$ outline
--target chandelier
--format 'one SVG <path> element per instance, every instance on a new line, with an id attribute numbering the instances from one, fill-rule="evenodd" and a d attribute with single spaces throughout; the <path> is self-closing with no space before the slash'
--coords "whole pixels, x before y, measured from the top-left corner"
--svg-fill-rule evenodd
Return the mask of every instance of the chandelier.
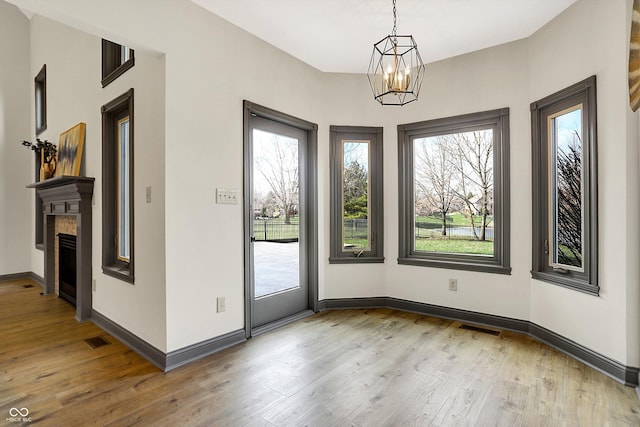
<path id="1" fill-rule="evenodd" d="M 393 0 L 393 27 L 392 34 L 387 36 L 380 41 L 374 44 L 373 51 L 368 70 L 368 78 L 374 95 L 374 99 L 382 105 L 397 105 L 401 106 L 417 100 L 425 71 L 425 67 L 418 52 L 417 45 L 412 35 L 397 35 L 397 23 L 396 0 Z"/>

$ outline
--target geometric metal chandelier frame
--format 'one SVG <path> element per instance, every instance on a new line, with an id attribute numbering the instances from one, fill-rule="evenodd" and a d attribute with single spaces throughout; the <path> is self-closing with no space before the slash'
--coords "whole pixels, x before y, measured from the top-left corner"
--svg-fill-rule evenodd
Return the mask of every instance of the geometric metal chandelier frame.
<path id="1" fill-rule="evenodd" d="M 397 23 L 395 0 L 393 0 L 393 6 L 394 25 L 392 33 L 381 40 L 374 45 L 368 71 L 368 78 L 375 100 L 384 105 L 396 105 L 401 106 L 417 100 L 425 73 L 425 68 L 418 50 L 417 45 L 412 35 L 396 35 L 396 21 Z"/>

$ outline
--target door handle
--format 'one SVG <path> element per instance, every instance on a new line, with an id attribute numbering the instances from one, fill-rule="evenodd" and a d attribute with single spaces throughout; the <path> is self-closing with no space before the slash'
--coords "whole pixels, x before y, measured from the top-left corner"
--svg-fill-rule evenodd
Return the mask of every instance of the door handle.
<path id="1" fill-rule="evenodd" d="M 251 236 L 250 238 L 250 242 L 255 242 L 256 240 L 255 236 Z"/>

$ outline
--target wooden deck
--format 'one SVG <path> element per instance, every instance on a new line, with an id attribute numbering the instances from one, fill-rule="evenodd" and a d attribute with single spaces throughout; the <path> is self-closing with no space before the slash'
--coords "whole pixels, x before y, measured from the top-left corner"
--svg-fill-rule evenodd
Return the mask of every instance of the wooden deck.
<path id="1" fill-rule="evenodd" d="M 77 323 L 72 306 L 54 296 L 40 296 L 40 287 L 27 280 L 0 282 L 0 411 L 8 420 L 10 408 L 27 408 L 32 424 L 50 426 L 116 425 L 175 426 L 182 425 L 237 426 L 307 425 L 312 426 L 448 426 L 452 425 L 523 426 L 640 426 L 640 402 L 633 388 L 626 387 L 535 340 L 517 333 L 503 332 L 497 336 L 458 328 L 461 323 L 386 309 L 330 311 L 317 314 L 171 372 L 166 375 L 90 322 Z M 94 349 L 84 340 L 99 336 L 110 343 Z"/>

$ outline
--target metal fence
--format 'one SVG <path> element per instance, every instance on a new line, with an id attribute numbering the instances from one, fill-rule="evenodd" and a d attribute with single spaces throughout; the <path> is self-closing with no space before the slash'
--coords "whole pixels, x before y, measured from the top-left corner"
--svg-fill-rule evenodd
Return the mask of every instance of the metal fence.
<path id="1" fill-rule="evenodd" d="M 343 239 L 347 240 L 368 239 L 369 234 L 368 227 L 368 219 L 344 219 L 343 234 Z"/>
<path id="2" fill-rule="evenodd" d="M 469 226 L 459 226 L 447 223 L 446 228 L 446 236 L 442 236 L 442 225 L 429 222 L 415 222 L 415 238 L 474 238 L 473 227 Z M 487 227 L 485 230 L 485 240 L 494 240 L 494 232 L 493 227 Z M 481 227 L 475 227 L 477 235 L 480 236 L 481 231 Z"/>
<path id="3" fill-rule="evenodd" d="M 254 236 L 256 241 L 279 242 L 297 242 L 299 239 L 299 227 L 298 223 L 285 224 L 284 221 L 280 222 L 276 222 L 268 220 L 254 220 Z"/>

